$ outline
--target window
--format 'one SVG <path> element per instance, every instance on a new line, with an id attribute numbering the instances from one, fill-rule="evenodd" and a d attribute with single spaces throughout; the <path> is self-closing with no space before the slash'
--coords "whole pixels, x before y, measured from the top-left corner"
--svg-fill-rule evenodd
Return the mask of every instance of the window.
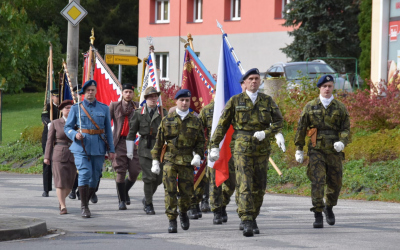
<path id="1" fill-rule="evenodd" d="M 231 0 L 231 20 L 240 20 L 241 18 L 241 0 Z"/>
<path id="2" fill-rule="evenodd" d="M 161 70 L 160 78 L 161 80 L 166 79 L 168 79 L 168 69 L 169 63 L 168 65 L 169 59 L 169 53 L 155 53 L 156 59 L 156 67 Z"/>
<path id="3" fill-rule="evenodd" d="M 194 18 L 194 22 L 201 22 L 203 21 L 202 16 L 202 12 L 203 8 L 202 7 L 203 3 L 202 5 L 203 0 L 193 0 L 194 2 L 194 12 L 193 16 Z"/>
<path id="4" fill-rule="evenodd" d="M 285 6 L 290 3 L 290 0 L 282 0 L 282 19 L 283 17 L 283 13 L 285 10 Z M 287 10 L 287 13 L 289 13 L 289 10 Z"/>
<path id="5" fill-rule="evenodd" d="M 155 22 L 158 23 L 169 23 L 169 0 L 156 0 L 155 4 Z"/>

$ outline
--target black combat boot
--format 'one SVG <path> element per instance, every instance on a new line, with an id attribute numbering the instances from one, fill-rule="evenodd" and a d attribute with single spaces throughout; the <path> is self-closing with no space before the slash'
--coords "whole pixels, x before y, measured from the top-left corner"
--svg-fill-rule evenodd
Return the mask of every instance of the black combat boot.
<path id="1" fill-rule="evenodd" d="M 260 234 L 260 232 L 258 226 L 256 222 L 256 220 L 253 220 L 252 226 L 253 228 L 253 233 L 256 234 Z"/>
<path id="2" fill-rule="evenodd" d="M 125 188 L 125 183 L 117 183 L 117 190 L 119 197 L 119 210 L 127 210 L 126 203 L 125 204 L 126 200 L 125 193 L 126 195 Z"/>
<path id="3" fill-rule="evenodd" d="M 80 200 L 81 200 L 80 197 L 79 188 L 76 193 L 77 199 Z"/>
<path id="4" fill-rule="evenodd" d="M 151 204 L 146 205 L 146 211 L 145 211 L 147 215 L 155 215 L 155 213 L 154 208 L 152 203 L 149 203 Z"/>
<path id="5" fill-rule="evenodd" d="M 315 222 L 313 224 L 313 228 L 323 228 L 323 217 L 322 212 L 314 212 Z"/>
<path id="6" fill-rule="evenodd" d="M 242 220 L 239 225 L 239 230 L 244 230 L 244 224 Z"/>
<path id="7" fill-rule="evenodd" d="M 89 192 L 88 190 L 89 196 L 88 195 L 89 199 L 92 203 L 97 203 L 98 199 L 97 200 L 97 195 L 95 193 L 96 188 L 93 188 L 89 187 Z"/>
<path id="8" fill-rule="evenodd" d="M 71 199 L 76 199 L 76 189 L 72 189 L 69 195 L 67 196 Z"/>
<path id="9" fill-rule="evenodd" d="M 183 212 L 179 213 L 179 214 L 181 226 L 183 230 L 188 230 L 190 226 L 190 223 L 189 218 L 187 214 L 188 213 L 184 213 Z"/>
<path id="10" fill-rule="evenodd" d="M 222 221 L 221 208 L 219 208 L 215 210 L 214 213 L 213 224 L 222 224 Z"/>
<path id="11" fill-rule="evenodd" d="M 208 196 L 207 198 L 203 198 L 203 200 L 201 202 L 201 211 L 205 213 L 210 212 L 211 210 L 209 205 Z"/>
<path id="12" fill-rule="evenodd" d="M 202 218 L 202 212 L 200 208 L 200 205 L 198 204 L 197 203 L 196 208 L 198 218 Z"/>
<path id="13" fill-rule="evenodd" d="M 243 236 L 250 237 L 252 237 L 254 235 L 253 228 L 253 222 L 249 220 L 245 220 L 247 221 L 243 221 L 244 228 L 243 231 Z"/>
<path id="14" fill-rule="evenodd" d="M 129 195 L 128 193 L 130 189 L 131 189 L 135 182 L 131 182 L 128 177 L 127 179 L 126 177 L 125 182 L 125 189 L 126 205 L 130 205 L 131 204 Z"/>
<path id="15" fill-rule="evenodd" d="M 89 197 L 89 186 L 87 185 L 83 185 L 85 186 L 78 186 L 81 198 L 81 216 L 84 218 L 90 218 L 91 216 L 91 215 L 90 211 L 88 207 Z"/>
<path id="16" fill-rule="evenodd" d="M 325 206 L 323 210 L 323 211 L 325 214 L 326 218 L 326 222 L 330 225 L 331 225 L 331 226 L 335 224 L 335 216 L 332 210 L 332 207 L 328 206 Z"/>
<path id="17" fill-rule="evenodd" d="M 187 213 L 189 217 L 189 219 L 194 220 L 194 219 L 198 219 L 198 215 L 197 210 L 195 205 L 192 205 L 188 211 Z"/>
<path id="18" fill-rule="evenodd" d="M 228 218 L 226 210 L 226 206 L 223 206 L 222 209 L 221 213 L 222 217 L 222 222 L 227 222 Z"/>
<path id="19" fill-rule="evenodd" d="M 168 234 L 169 233 L 177 233 L 177 220 L 175 219 L 173 220 L 169 220 Z"/>

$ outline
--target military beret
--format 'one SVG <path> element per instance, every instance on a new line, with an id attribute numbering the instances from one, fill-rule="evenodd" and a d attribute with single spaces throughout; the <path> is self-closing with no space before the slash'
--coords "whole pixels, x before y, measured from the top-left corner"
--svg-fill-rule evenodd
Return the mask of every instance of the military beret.
<path id="1" fill-rule="evenodd" d="M 176 94 L 174 99 L 178 99 L 182 97 L 191 97 L 191 92 L 187 89 L 182 89 L 180 90 L 176 93 Z"/>
<path id="2" fill-rule="evenodd" d="M 240 81 L 240 83 L 244 82 L 244 80 L 245 80 L 251 75 L 256 74 L 260 75 L 259 70 L 257 68 L 253 68 L 249 70 L 244 74 L 243 75 Z"/>
<path id="3" fill-rule="evenodd" d="M 59 90 L 58 89 L 54 89 L 49 92 L 54 96 L 59 96 Z"/>
<path id="4" fill-rule="evenodd" d="M 64 109 L 65 107 L 69 105 L 73 105 L 74 103 L 74 101 L 72 100 L 65 100 L 60 104 L 59 109 L 60 110 Z"/>
<path id="5" fill-rule="evenodd" d="M 90 81 L 86 81 L 83 86 L 79 92 L 79 94 L 84 94 L 85 91 L 87 87 L 92 86 L 96 86 L 97 89 L 97 84 L 95 80 L 88 80 Z"/>
<path id="6" fill-rule="evenodd" d="M 317 83 L 317 87 L 320 88 L 324 83 L 334 81 L 334 78 L 330 75 L 325 75 L 320 78 L 319 79 Z"/>
<path id="7" fill-rule="evenodd" d="M 130 83 L 127 83 L 122 85 L 122 90 L 128 89 L 133 91 L 134 89 L 134 85 Z"/>
<path id="8" fill-rule="evenodd" d="M 75 92 L 79 89 L 77 88 L 81 89 L 81 85 L 76 85 L 78 86 L 73 87 L 73 91 Z"/>

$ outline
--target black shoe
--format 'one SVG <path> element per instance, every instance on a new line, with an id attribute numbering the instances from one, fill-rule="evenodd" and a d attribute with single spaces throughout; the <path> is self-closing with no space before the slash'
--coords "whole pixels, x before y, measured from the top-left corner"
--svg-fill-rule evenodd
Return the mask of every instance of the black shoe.
<path id="1" fill-rule="evenodd" d="M 146 208 L 145 211 L 147 215 L 155 215 L 155 213 L 154 208 L 152 203 L 151 203 L 147 205 L 146 204 Z"/>
<path id="2" fill-rule="evenodd" d="M 244 230 L 244 225 L 242 220 L 239 225 L 239 230 Z"/>
<path id="3" fill-rule="evenodd" d="M 168 233 L 177 233 L 177 223 L 176 219 L 174 220 L 170 220 L 169 222 Z"/>
<path id="4" fill-rule="evenodd" d="M 126 198 L 126 205 L 130 205 L 131 203 L 130 198 L 128 193 L 130 189 L 131 189 L 134 184 L 134 182 L 131 182 L 127 177 L 125 180 L 125 190 L 126 194 L 125 192 Z"/>
<path id="5" fill-rule="evenodd" d="M 335 216 L 332 210 L 332 207 L 325 206 L 323 210 L 323 211 L 325 214 L 326 218 L 326 222 L 330 225 L 331 225 L 331 226 L 335 224 Z"/>
<path id="6" fill-rule="evenodd" d="M 76 190 L 74 189 L 72 189 L 68 197 L 71 199 L 76 199 Z"/>
<path id="7" fill-rule="evenodd" d="M 203 199 L 201 202 L 201 211 L 206 213 L 211 211 L 209 204 L 209 203 L 208 199 Z"/>
<path id="8" fill-rule="evenodd" d="M 77 199 L 80 200 L 81 200 L 80 195 L 79 188 L 76 193 Z"/>
<path id="9" fill-rule="evenodd" d="M 184 213 L 182 212 L 179 214 L 181 226 L 183 230 L 188 230 L 190 226 L 190 223 L 189 218 L 187 214 L 188 213 Z"/>
<path id="10" fill-rule="evenodd" d="M 125 202 L 126 201 L 120 201 L 119 204 L 119 210 L 127 210 L 127 208 Z"/>
<path id="11" fill-rule="evenodd" d="M 253 222 L 249 220 L 245 220 L 247 221 L 243 221 L 244 228 L 243 231 L 243 236 L 250 237 L 252 237 L 254 235 L 253 228 Z"/>
<path id="12" fill-rule="evenodd" d="M 93 203 L 97 203 L 98 202 L 98 198 L 95 192 L 94 192 L 90 199 L 91 202 Z"/>
<path id="13" fill-rule="evenodd" d="M 117 192 L 119 200 L 119 210 L 125 210 L 127 209 L 126 204 L 126 199 L 125 194 L 126 196 L 125 187 L 125 183 L 117 183 Z"/>
<path id="14" fill-rule="evenodd" d="M 45 191 L 42 193 L 42 197 L 49 197 L 49 192 Z"/>
<path id="15" fill-rule="evenodd" d="M 142 200 L 143 207 L 143 211 L 147 212 L 146 211 L 146 200 L 144 196 Z"/>
<path id="16" fill-rule="evenodd" d="M 256 234 L 260 234 L 260 232 L 258 226 L 256 222 L 256 220 L 253 220 L 252 226 L 253 228 L 253 233 Z"/>
<path id="17" fill-rule="evenodd" d="M 194 220 L 194 219 L 198 219 L 198 216 L 196 207 L 193 207 L 193 206 L 188 210 L 187 214 L 189 218 L 189 219 Z"/>
<path id="18" fill-rule="evenodd" d="M 214 211 L 213 225 L 214 224 L 222 224 L 222 217 L 220 211 Z"/>
<path id="19" fill-rule="evenodd" d="M 313 228 L 323 228 L 323 217 L 322 212 L 314 212 L 315 220 L 315 222 L 313 224 Z"/>
<path id="20" fill-rule="evenodd" d="M 197 203 L 196 208 L 198 218 L 202 218 L 202 211 L 200 209 L 200 205 L 198 204 Z"/>
<path id="21" fill-rule="evenodd" d="M 223 206 L 222 209 L 222 214 L 221 212 L 222 218 L 222 222 L 225 222 L 226 223 L 228 219 L 227 213 L 226 210 L 226 206 Z"/>

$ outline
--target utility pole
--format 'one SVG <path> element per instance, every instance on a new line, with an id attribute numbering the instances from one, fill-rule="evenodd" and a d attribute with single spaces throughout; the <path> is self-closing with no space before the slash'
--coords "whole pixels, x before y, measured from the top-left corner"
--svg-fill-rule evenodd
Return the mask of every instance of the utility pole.
<path id="1" fill-rule="evenodd" d="M 78 80 L 78 71 L 79 49 L 79 23 L 75 26 L 69 22 L 68 23 L 68 28 L 67 49 L 67 56 L 66 60 L 71 82 L 74 87 L 78 84 L 77 78 Z M 70 3 L 74 1 L 79 4 L 80 4 L 80 0 L 69 0 L 69 4 Z"/>

